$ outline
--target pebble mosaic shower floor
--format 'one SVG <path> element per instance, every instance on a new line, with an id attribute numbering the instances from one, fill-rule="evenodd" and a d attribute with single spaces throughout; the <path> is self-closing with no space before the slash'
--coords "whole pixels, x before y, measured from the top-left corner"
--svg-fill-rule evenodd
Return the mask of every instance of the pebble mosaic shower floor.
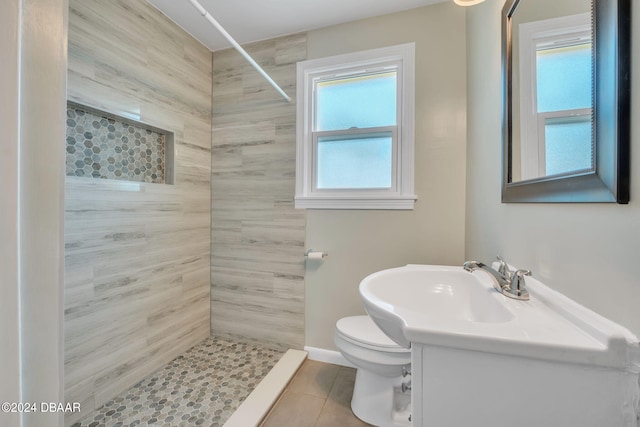
<path id="1" fill-rule="evenodd" d="M 265 348 L 254 344 L 232 341 L 217 337 L 211 337 L 172 361 L 167 365 L 107 403 L 99 409 L 71 426 L 78 427 L 160 426 L 166 427 L 197 426 L 217 427 L 222 426 L 240 404 L 251 392 L 282 356 L 284 352 Z"/>

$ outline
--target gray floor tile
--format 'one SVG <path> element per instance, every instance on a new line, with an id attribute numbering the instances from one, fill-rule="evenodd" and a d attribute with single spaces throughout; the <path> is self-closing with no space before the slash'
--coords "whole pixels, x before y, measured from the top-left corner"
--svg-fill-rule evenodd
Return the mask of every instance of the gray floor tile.
<path id="1" fill-rule="evenodd" d="M 350 406 L 354 386 L 356 370 L 352 368 L 342 367 L 310 360 L 306 360 L 295 377 L 289 385 L 264 422 L 260 427 L 365 427 L 370 425 L 359 420 L 353 413 Z"/>
<path id="2" fill-rule="evenodd" d="M 288 387 L 290 391 L 303 393 L 323 398 L 327 397 L 338 374 L 340 367 L 336 365 L 328 364 L 310 360 L 306 360 Z"/>
<path id="3" fill-rule="evenodd" d="M 298 392 L 286 391 L 285 393 L 263 423 L 261 427 L 313 427 L 316 423 L 325 402 L 324 398 Z"/>

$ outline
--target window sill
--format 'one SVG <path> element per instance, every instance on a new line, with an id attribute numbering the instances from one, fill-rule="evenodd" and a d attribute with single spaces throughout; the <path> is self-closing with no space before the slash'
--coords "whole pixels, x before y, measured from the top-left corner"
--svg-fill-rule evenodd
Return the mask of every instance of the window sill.
<path id="1" fill-rule="evenodd" d="M 360 198 L 356 199 L 352 198 L 320 197 L 295 197 L 295 209 L 347 209 L 370 210 L 413 210 L 418 196 L 413 195 L 406 196 L 379 198 Z"/>

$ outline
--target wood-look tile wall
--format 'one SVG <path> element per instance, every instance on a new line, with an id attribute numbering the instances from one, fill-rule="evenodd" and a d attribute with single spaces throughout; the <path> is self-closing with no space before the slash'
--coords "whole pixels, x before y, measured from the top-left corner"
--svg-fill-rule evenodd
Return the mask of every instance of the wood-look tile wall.
<path id="1" fill-rule="evenodd" d="M 209 335 L 210 213 L 211 85 L 211 53 L 144 0 L 70 0 L 68 94 L 70 100 L 119 115 L 132 118 L 175 133 L 175 185 L 139 183 L 72 177 L 66 177 L 65 216 L 65 397 L 67 402 L 82 402 L 82 416 L 124 390 Z M 71 424 L 78 414 L 67 416 L 66 423 Z"/>
<path id="2" fill-rule="evenodd" d="M 295 185 L 295 104 L 286 102 L 235 50 L 213 52 L 212 185 L 211 329 L 214 335 L 239 336 L 275 346 L 301 348 L 304 344 L 304 262 L 305 212 L 294 208 L 293 202 Z M 299 34 L 251 44 L 244 47 L 294 100 L 296 88 L 296 62 L 306 59 L 306 34 Z"/>

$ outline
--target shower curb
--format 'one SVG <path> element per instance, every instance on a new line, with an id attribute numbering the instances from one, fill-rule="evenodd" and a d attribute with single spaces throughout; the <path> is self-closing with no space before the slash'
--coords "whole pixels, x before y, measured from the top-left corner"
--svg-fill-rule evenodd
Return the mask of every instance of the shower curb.
<path id="1" fill-rule="evenodd" d="M 289 349 L 230 417 L 222 427 L 243 427 L 258 426 L 266 416 L 272 407 L 304 361 L 307 357 L 308 353 L 305 351 Z"/>

